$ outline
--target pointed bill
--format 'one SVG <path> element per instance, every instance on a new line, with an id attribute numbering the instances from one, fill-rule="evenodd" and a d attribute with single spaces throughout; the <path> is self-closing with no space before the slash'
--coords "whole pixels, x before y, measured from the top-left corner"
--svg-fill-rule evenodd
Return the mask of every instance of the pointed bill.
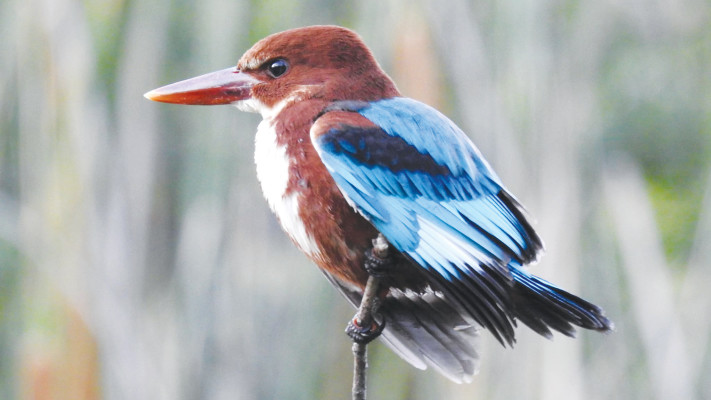
<path id="1" fill-rule="evenodd" d="M 214 105 L 229 104 L 239 101 L 249 99 L 251 88 L 261 82 L 257 79 L 232 67 L 185 80 L 155 89 L 143 95 L 147 98 L 154 101 L 169 103 L 192 105 Z"/>

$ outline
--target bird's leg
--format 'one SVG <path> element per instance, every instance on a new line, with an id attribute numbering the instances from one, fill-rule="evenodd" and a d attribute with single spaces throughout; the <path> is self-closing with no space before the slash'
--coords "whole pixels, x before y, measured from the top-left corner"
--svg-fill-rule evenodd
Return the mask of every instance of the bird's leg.
<path id="1" fill-rule="evenodd" d="M 384 329 L 385 325 L 384 319 L 381 323 L 376 322 L 373 318 L 369 326 L 361 326 L 362 322 L 359 324 L 356 316 L 347 324 L 346 331 L 347 335 L 355 342 L 361 344 L 367 344 L 378 337 Z"/>
<path id="2" fill-rule="evenodd" d="M 395 262 L 395 256 L 389 250 L 389 246 L 386 239 L 380 234 L 373 242 L 373 248 L 365 252 L 364 268 L 369 275 L 381 279 L 387 278 L 391 275 Z"/>
<path id="3" fill-rule="evenodd" d="M 391 256 L 384 259 L 374 255 L 372 248 L 365 253 L 364 268 L 369 275 L 379 278 L 387 278 L 389 275 L 389 270 L 388 266 L 391 262 Z"/>
<path id="4" fill-rule="evenodd" d="M 382 276 L 376 274 L 372 274 L 368 268 L 368 259 L 374 260 L 378 265 L 378 272 L 383 273 L 387 270 L 392 258 L 389 255 L 389 245 L 386 239 L 380 234 L 373 242 L 373 249 L 367 253 L 371 256 L 366 258 L 365 265 L 370 275 L 368 279 L 358 311 L 354 317 L 347 325 L 346 332 L 355 343 L 366 344 L 378 337 L 382 332 L 385 326 L 385 320 L 379 317 L 378 309 L 380 305 L 380 300 L 379 296 Z"/>
<path id="5" fill-rule="evenodd" d="M 365 345 L 379 336 L 382 332 L 385 326 L 385 321 L 377 311 L 380 304 L 380 300 L 378 295 L 380 284 L 380 279 L 371 275 L 368 279 L 360 305 L 356 314 L 348 323 L 346 329 L 347 335 L 356 343 Z M 379 323 L 376 318 L 381 321 Z"/>

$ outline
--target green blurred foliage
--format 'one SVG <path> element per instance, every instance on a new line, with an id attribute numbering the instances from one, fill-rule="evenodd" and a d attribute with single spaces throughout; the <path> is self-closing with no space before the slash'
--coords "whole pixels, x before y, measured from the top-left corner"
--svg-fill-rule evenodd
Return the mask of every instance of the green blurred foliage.
<path id="1" fill-rule="evenodd" d="M 549 343 L 522 330 L 516 349 L 502 349 L 489 338 L 484 339 L 482 371 L 471 385 L 454 386 L 431 371 L 416 371 L 379 344 L 371 346 L 371 397 L 392 399 L 467 398 L 664 398 L 669 390 L 710 398 L 710 326 L 705 297 L 708 274 L 710 201 L 711 139 L 711 5 L 701 0 L 623 3 L 571 0 L 553 2 L 364 0 L 359 2 L 260 0 L 3 0 L 0 7 L 0 153 L 0 398 L 64 398 L 78 392 L 101 398 L 328 399 L 348 397 L 352 361 L 343 328 L 352 311 L 305 258 L 291 246 L 261 198 L 252 160 L 253 136 L 259 117 L 224 108 L 186 108 L 148 103 L 141 94 L 157 86 L 231 65 L 254 41 L 284 29 L 313 24 L 339 24 L 358 30 L 402 89 L 438 106 L 468 132 L 517 196 L 529 207 L 550 251 L 535 270 L 607 308 L 618 329 L 608 337 L 584 333 L 575 342 L 560 337 Z M 87 360 L 77 360 L 69 332 L 79 332 Z M 652 231 L 648 237 L 621 238 L 628 226 Z M 645 212 L 651 204 L 658 230 L 645 224 Z M 67 391 L 60 381 L 77 380 L 77 392 Z M 627 186 L 609 186 L 620 175 Z M 616 170 L 618 158 L 632 161 Z M 73 331 L 74 316 L 85 323 Z M 622 213 L 614 207 L 635 203 Z M 646 268 L 633 269 L 635 258 Z"/>
<path id="2" fill-rule="evenodd" d="M 645 38 L 634 32 L 625 31 L 620 27 L 621 32 L 611 44 L 611 49 L 603 63 L 600 87 L 605 123 L 604 136 L 606 151 L 629 154 L 638 162 L 647 178 L 651 199 L 654 205 L 667 256 L 676 265 L 682 265 L 688 257 L 696 230 L 703 195 L 711 160 L 711 129 L 708 110 L 711 81 L 708 72 L 711 68 L 707 28 L 669 37 Z"/>

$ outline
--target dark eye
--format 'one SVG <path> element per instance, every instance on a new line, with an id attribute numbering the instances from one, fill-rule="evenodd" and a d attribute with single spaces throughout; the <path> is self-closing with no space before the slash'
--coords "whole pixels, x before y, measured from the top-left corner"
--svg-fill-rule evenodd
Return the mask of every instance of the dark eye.
<path id="1" fill-rule="evenodd" d="M 288 71 L 289 65 L 287 61 L 283 59 L 278 59 L 270 62 L 267 68 L 267 72 L 271 77 L 275 78 L 279 77 Z"/>

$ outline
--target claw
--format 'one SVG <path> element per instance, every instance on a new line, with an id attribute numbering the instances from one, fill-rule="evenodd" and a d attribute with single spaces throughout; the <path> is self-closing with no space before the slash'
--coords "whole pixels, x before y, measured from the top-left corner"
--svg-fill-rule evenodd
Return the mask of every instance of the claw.
<path id="1" fill-rule="evenodd" d="M 393 257 L 389 255 L 383 258 L 380 257 L 374 254 L 372 249 L 365 252 L 364 268 L 369 275 L 377 278 L 382 279 L 386 278 L 390 276 L 390 271 L 393 264 Z"/>
<path id="2" fill-rule="evenodd" d="M 348 324 L 345 331 L 350 338 L 355 342 L 361 344 L 367 344 L 378 337 L 384 329 L 386 324 L 384 318 L 381 323 L 377 323 L 374 318 L 369 327 L 363 327 L 359 325 L 357 318 L 353 318 Z"/>

